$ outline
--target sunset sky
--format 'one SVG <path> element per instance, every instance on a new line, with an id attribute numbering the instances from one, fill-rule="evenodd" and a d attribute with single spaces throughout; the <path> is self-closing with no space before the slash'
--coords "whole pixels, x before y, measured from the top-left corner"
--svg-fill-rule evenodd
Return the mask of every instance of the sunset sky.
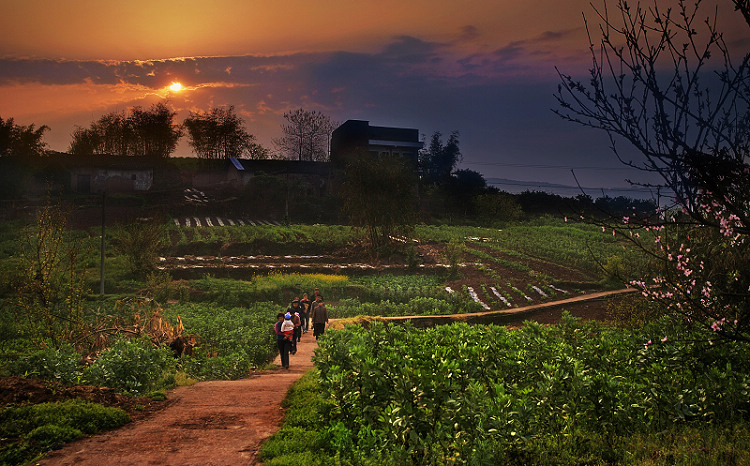
<path id="1" fill-rule="evenodd" d="M 252 0 L 172 1 L 150 0 L 2 0 L 0 10 L 0 118 L 14 118 L 18 124 L 48 124 L 47 142 L 53 150 L 66 151 L 76 125 L 85 127 L 105 113 L 167 100 L 182 122 L 189 112 L 232 104 L 261 144 L 270 147 L 273 138 L 279 137 L 283 112 L 301 107 L 324 112 L 340 123 L 350 118 L 368 120 L 374 125 L 416 128 L 428 138 L 435 131 L 459 131 L 464 167 L 481 172 L 486 177 L 502 177 L 522 180 L 573 183 L 572 168 L 585 186 L 626 186 L 624 179 L 634 175 L 621 167 L 610 152 L 605 135 L 561 121 L 551 111 L 558 79 L 554 67 L 582 77 L 590 63 L 582 13 L 591 21 L 595 18 L 589 0 L 486 1 L 405 0 L 288 0 L 268 1 Z M 747 27 L 728 7 L 719 15 L 736 46 L 750 49 Z M 188 144 L 182 143 L 175 155 L 190 155 Z M 182 84 L 182 90 L 169 90 L 174 81 Z"/>

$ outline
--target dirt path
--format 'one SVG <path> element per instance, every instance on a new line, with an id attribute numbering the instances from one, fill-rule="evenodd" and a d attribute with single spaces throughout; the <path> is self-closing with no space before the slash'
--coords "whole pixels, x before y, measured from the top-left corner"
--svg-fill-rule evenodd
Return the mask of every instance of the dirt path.
<path id="1" fill-rule="evenodd" d="M 312 357 L 316 342 L 311 331 L 303 336 L 296 354 L 291 357 L 289 370 L 277 369 L 264 372 L 243 380 L 202 382 L 189 387 L 179 387 L 168 394 L 174 401 L 172 405 L 145 420 L 133 422 L 120 429 L 91 437 L 69 444 L 36 464 L 45 465 L 216 465 L 257 464 L 256 457 L 261 443 L 278 430 L 284 417 L 280 404 L 290 386 L 312 367 Z M 275 363 L 280 367 L 278 355 Z"/>

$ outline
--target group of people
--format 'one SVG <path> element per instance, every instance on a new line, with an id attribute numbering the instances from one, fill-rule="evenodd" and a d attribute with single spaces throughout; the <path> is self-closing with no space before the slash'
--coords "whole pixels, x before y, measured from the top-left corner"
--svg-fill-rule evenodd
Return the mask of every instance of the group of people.
<path id="1" fill-rule="evenodd" d="M 313 334 L 316 339 L 324 333 L 328 320 L 328 314 L 319 289 L 315 288 L 312 301 L 305 292 L 301 299 L 295 296 L 285 313 L 278 313 L 274 330 L 283 368 L 289 370 L 289 356 L 297 353 L 297 344 L 301 339 L 302 335 L 308 332 L 310 323 L 312 322 Z"/>

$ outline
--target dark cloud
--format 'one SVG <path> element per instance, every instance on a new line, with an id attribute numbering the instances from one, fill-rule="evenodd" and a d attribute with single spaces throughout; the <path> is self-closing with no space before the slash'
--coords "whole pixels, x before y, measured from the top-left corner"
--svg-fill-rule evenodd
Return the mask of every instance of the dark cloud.
<path id="1" fill-rule="evenodd" d="M 569 37 L 573 35 L 578 32 L 584 30 L 581 28 L 576 28 L 574 29 L 570 29 L 558 31 L 546 31 L 533 40 L 536 42 L 552 42 L 561 40 Z"/>
<path id="2" fill-rule="evenodd" d="M 407 63 L 421 63 L 430 62 L 439 57 L 440 50 L 446 45 L 433 42 L 427 42 L 417 38 L 409 36 L 398 36 L 390 44 L 386 46 L 383 52 L 376 54 L 373 58 L 377 59 L 379 57 Z"/>
<path id="3" fill-rule="evenodd" d="M 465 41 L 472 41 L 480 37 L 480 33 L 478 28 L 472 25 L 467 25 L 461 28 L 461 33 L 458 40 Z"/>

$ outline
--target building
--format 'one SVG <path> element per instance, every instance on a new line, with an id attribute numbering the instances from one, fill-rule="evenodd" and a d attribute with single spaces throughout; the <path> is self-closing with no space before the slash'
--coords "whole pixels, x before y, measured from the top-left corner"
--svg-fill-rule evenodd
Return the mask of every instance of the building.
<path id="1" fill-rule="evenodd" d="M 238 189 L 243 189 L 252 184 L 254 179 L 260 176 L 268 176 L 282 178 L 293 183 L 295 188 L 311 196 L 320 196 L 325 194 L 329 191 L 330 171 L 329 163 L 325 162 L 285 160 L 255 160 L 230 158 L 226 177 L 226 181 Z"/>
<path id="2" fill-rule="evenodd" d="M 358 120 L 348 120 L 333 131 L 331 139 L 331 162 L 335 165 L 342 166 L 346 164 L 347 159 L 366 152 L 376 155 L 400 155 L 410 160 L 417 165 L 419 150 L 423 147 L 423 143 L 419 139 L 418 129 L 371 126 L 368 121 Z"/>
<path id="3" fill-rule="evenodd" d="M 145 160 L 140 160 L 126 157 L 99 156 L 88 159 L 80 159 L 72 161 L 69 167 L 70 178 L 70 185 L 73 192 L 84 194 L 105 192 L 110 193 L 145 192 L 151 190 L 154 182 L 154 164 Z"/>

